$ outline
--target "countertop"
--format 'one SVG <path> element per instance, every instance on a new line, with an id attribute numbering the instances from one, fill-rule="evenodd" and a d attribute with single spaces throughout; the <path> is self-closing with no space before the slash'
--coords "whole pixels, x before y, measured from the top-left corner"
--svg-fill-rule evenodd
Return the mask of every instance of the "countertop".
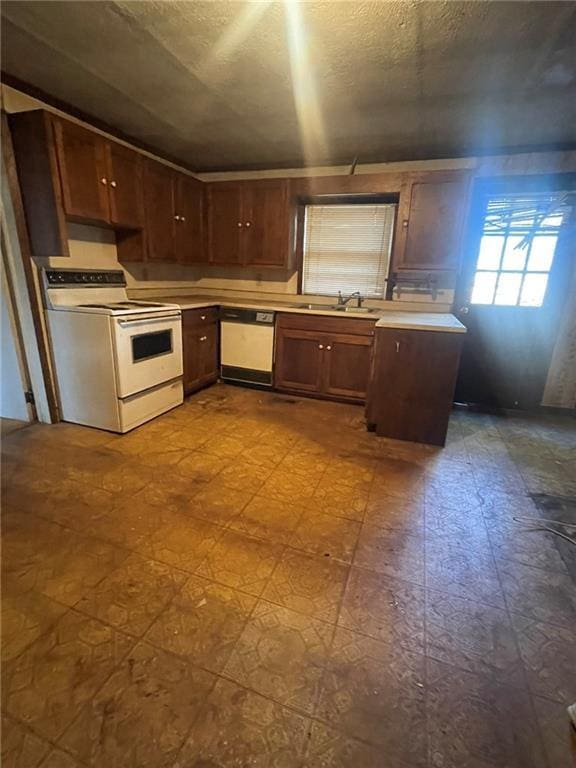
<path id="1" fill-rule="evenodd" d="M 302 299 L 290 302 L 286 301 L 259 299 L 246 299 L 217 295 L 184 295 L 150 296 L 150 300 L 176 304 L 183 310 L 204 308 L 217 305 L 228 307 L 234 307 L 239 306 L 252 309 L 267 309 L 272 311 L 314 315 L 361 318 L 376 321 L 376 327 L 400 328 L 418 330 L 430 330 L 460 333 L 466 333 L 466 328 L 454 315 L 446 313 L 404 311 L 377 308 L 372 312 L 362 312 L 331 310 L 328 304 L 326 309 L 308 309 L 300 307 L 299 304 L 305 303 Z"/>
<path id="2" fill-rule="evenodd" d="M 438 331 L 456 333 L 466 333 L 467 329 L 453 314 L 443 313 L 399 312 L 387 312 L 380 318 L 376 324 L 376 328 L 391 328 L 415 330 L 423 330 Z"/>

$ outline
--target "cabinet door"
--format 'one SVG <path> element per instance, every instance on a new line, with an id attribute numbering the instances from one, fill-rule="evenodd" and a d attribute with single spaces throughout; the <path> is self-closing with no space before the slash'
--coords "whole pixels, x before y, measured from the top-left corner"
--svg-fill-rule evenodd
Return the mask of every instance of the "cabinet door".
<path id="1" fill-rule="evenodd" d="M 416 331 L 389 329 L 378 329 L 376 335 L 373 371 L 368 400 L 367 421 L 376 427 L 377 434 L 397 439 L 443 445 L 452 404 L 461 346 L 463 338 L 462 334 L 428 331 Z"/>
<path id="2" fill-rule="evenodd" d="M 143 210 L 142 177 L 142 155 L 114 142 L 109 142 L 107 146 L 108 156 L 108 181 L 110 202 L 111 222 L 116 226 L 135 229 L 142 228 L 144 215 Z"/>
<path id="3" fill-rule="evenodd" d="M 64 210 L 67 217 L 79 221 L 108 223 L 110 219 L 106 154 L 106 142 L 101 136 L 72 123 L 56 119 L 54 123 L 54 128 L 59 171 L 63 197 Z"/>
<path id="4" fill-rule="evenodd" d="M 176 261 L 174 228 L 175 222 L 173 191 L 173 172 L 162 164 L 151 161 L 146 164 L 144 187 L 144 194 L 146 225 L 147 257 L 149 261 L 172 262 Z"/>
<path id="5" fill-rule="evenodd" d="M 202 182 L 182 174 L 177 174 L 175 182 L 175 245 L 177 260 L 183 263 L 199 263 L 207 260 L 203 240 L 203 186 Z"/>
<path id="6" fill-rule="evenodd" d="M 322 370 L 324 350 L 326 345 L 326 337 L 310 331 L 304 331 L 284 329 L 278 329 L 276 337 L 275 368 L 275 385 L 279 388 L 308 392 L 320 392 L 322 384 Z"/>
<path id="7" fill-rule="evenodd" d="M 243 197 L 243 220 L 242 239 L 245 264 L 253 266 L 286 268 L 289 262 L 290 230 L 288 199 L 288 182 L 284 180 L 274 180 L 245 181 Z"/>
<path id="8" fill-rule="evenodd" d="M 404 230 L 405 243 L 395 263 L 396 268 L 449 270 L 458 268 L 460 255 L 462 230 L 467 208 L 469 180 L 468 176 L 461 175 L 455 178 L 443 176 L 442 178 L 434 177 L 414 181 L 404 192 L 410 197 L 408 216 L 402 220 L 401 226 Z"/>
<path id="9" fill-rule="evenodd" d="M 326 394 L 339 397 L 344 397 L 359 400 L 365 400 L 369 383 L 373 340 L 369 337 L 349 335 L 338 335 L 329 338 L 326 348 L 326 366 L 323 390 Z"/>
<path id="10" fill-rule="evenodd" d="M 213 323 L 209 326 L 204 328 L 194 327 L 187 327 L 187 323 L 183 323 L 183 384 L 185 394 L 189 394 L 215 381 L 218 377 L 219 370 L 218 359 L 218 323 Z"/>
<path id="11" fill-rule="evenodd" d="M 208 214 L 209 261 L 215 264 L 242 265 L 242 255 L 240 242 L 244 227 L 242 216 L 242 185 L 238 183 L 216 182 L 208 184 L 207 194 Z"/>

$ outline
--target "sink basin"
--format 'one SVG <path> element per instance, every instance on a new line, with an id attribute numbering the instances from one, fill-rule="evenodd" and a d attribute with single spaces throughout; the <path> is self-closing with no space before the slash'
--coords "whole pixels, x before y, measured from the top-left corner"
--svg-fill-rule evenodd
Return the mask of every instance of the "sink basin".
<path id="1" fill-rule="evenodd" d="M 367 307 L 363 307 L 359 308 L 355 306 L 341 305 L 336 304 L 334 305 L 306 303 L 295 305 L 296 308 L 303 309 L 321 311 L 335 311 L 357 313 L 371 313 L 375 311 L 375 308 Z"/>
<path id="2" fill-rule="evenodd" d="M 375 308 L 370 307 L 366 307 L 344 306 L 338 305 L 333 307 L 334 310 L 339 311 L 354 313 L 371 313 L 376 311 Z"/>
<path id="3" fill-rule="evenodd" d="M 298 309 L 316 310 L 331 311 L 335 309 L 335 307 L 331 305 L 322 304 L 306 303 L 295 305 Z"/>

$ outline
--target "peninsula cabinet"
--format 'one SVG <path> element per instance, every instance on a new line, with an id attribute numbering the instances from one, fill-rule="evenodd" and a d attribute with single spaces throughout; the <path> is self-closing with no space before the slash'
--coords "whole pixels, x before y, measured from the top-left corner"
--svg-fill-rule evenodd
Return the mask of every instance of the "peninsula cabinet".
<path id="1" fill-rule="evenodd" d="M 366 398 L 370 373 L 374 327 L 374 321 L 291 314 L 282 314 L 277 317 L 275 357 L 275 386 L 279 390 L 333 399 L 363 402 Z"/>
<path id="2" fill-rule="evenodd" d="M 381 436 L 409 441 L 444 446 L 454 392 L 464 334 L 440 331 L 376 328 L 373 364 L 366 411 L 368 428 Z"/>
<path id="3" fill-rule="evenodd" d="M 288 269 L 292 266 L 291 239 L 291 226 L 289 210 L 288 183 L 287 179 L 259 179 L 252 181 L 230 182 L 211 182 L 207 184 L 207 205 L 209 260 L 211 264 L 268 268 Z"/>
<path id="4" fill-rule="evenodd" d="M 187 395 L 213 383 L 219 378 L 219 335 L 218 312 L 217 308 L 207 308 L 195 310 L 183 310 L 182 315 L 183 363 L 183 379 L 184 393 Z"/>

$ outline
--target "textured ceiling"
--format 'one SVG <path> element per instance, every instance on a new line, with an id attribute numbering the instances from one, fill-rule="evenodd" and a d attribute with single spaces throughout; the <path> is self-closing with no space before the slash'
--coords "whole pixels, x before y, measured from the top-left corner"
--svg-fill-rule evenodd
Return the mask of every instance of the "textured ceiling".
<path id="1" fill-rule="evenodd" d="M 359 162 L 445 157 L 538 146 L 576 145 L 576 5 L 571 2 L 295 2 L 170 2 L 156 2 L 3 2 L 2 7 L 2 70 L 22 80 L 199 171 L 349 163 L 357 156 Z"/>

